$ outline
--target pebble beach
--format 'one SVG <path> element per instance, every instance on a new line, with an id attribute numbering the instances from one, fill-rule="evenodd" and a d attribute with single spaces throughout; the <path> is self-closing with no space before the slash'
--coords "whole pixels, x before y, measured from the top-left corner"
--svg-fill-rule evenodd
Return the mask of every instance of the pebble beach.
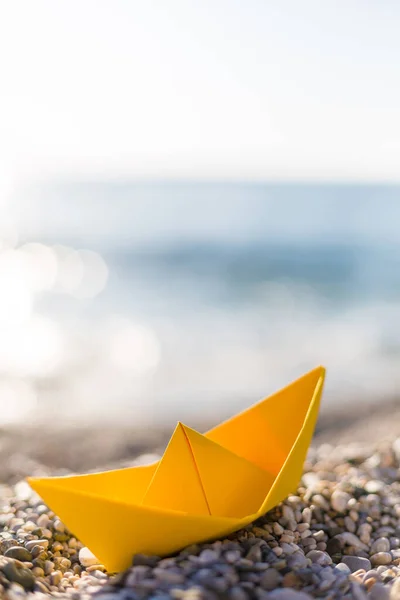
<path id="1" fill-rule="evenodd" d="M 64 526 L 54 513 L 49 510 L 21 477 L 21 455 L 8 462 L 0 489 L 1 504 L 0 525 L 0 596 L 8 600 L 43 600 L 49 597 L 83 600 L 140 600 L 146 598 L 188 600 L 306 600 L 310 598 L 372 600 L 400 600 L 400 438 L 394 436 L 384 441 L 376 438 L 356 444 L 348 441 L 336 444 L 331 433 L 321 432 L 315 438 L 304 467 L 304 473 L 297 490 L 275 509 L 248 527 L 224 539 L 188 547 L 175 556 L 164 558 L 137 555 L 131 568 L 120 574 L 109 574 L 96 558 Z M 34 464 L 35 469 L 48 474 L 61 471 Z M 141 455 L 136 460 L 142 463 L 155 456 Z M 33 469 L 33 463 L 27 462 L 28 468 Z"/>

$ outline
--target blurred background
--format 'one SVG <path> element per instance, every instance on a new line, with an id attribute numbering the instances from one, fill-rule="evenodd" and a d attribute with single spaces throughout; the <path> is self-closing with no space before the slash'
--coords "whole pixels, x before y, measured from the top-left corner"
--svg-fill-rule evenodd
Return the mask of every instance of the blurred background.
<path id="1" fill-rule="evenodd" d="M 173 424 L 178 419 L 193 424 L 212 424 L 270 393 L 321 362 L 329 368 L 323 412 L 352 405 L 365 412 L 367 404 L 398 396 L 400 380 L 400 163 L 399 4 L 388 0 L 377 3 L 357 0 L 329 3 L 310 0 L 249 1 L 68 0 L 15 0 L 0 7 L 0 46 L 2 61 L 0 117 L 0 426 L 51 422 L 56 425 L 125 424 L 139 428 Z"/>

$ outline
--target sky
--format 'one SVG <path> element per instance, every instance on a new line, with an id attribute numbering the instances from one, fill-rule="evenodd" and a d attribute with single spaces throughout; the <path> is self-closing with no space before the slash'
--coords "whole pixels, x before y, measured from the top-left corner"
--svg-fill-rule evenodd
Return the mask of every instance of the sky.
<path id="1" fill-rule="evenodd" d="M 1 93 L 0 98 L 0 193 L 18 181 L 62 176 L 84 178 L 177 178 L 190 179 L 399 181 L 400 177 L 400 35 L 400 4 L 394 0 L 338 0 L 329 3 L 316 0 L 46 0 L 3 0 L 0 4 Z"/>

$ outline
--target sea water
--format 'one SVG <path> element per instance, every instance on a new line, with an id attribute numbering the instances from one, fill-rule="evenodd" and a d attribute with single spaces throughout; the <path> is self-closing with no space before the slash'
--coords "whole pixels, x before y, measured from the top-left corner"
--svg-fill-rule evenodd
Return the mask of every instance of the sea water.
<path id="1" fill-rule="evenodd" d="M 33 242 L 54 252 L 56 273 L 53 283 L 33 292 L 30 312 L 16 334 L 6 323 L 15 361 L 10 360 L 6 345 L 0 355 L 3 385 L 17 397 L 27 397 L 21 414 L 37 418 L 55 414 L 64 419 L 111 419 L 150 424 L 180 420 L 216 421 L 252 403 L 320 363 L 328 367 L 324 410 L 347 402 L 363 404 L 399 394 L 400 371 L 400 187 L 383 185 L 151 182 L 80 182 L 47 183 L 22 189 L 14 200 L 15 225 L 19 239 L 13 252 Z M 101 270 L 100 285 L 78 294 L 71 265 L 82 271 L 81 257 L 87 257 Z M 67 262 L 71 268 L 59 285 L 54 283 Z M 89 255 L 72 254 L 84 249 Z"/>

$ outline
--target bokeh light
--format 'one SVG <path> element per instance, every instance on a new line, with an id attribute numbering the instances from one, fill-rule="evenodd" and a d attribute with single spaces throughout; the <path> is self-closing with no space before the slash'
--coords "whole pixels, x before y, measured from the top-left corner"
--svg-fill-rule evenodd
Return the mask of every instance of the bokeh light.
<path id="1" fill-rule="evenodd" d="M 31 290 L 37 292 L 48 290 L 52 289 L 56 280 L 57 274 L 57 258 L 55 253 L 50 247 L 40 243 L 27 243 L 21 247 L 18 251 L 23 258 L 25 264 L 26 274 L 26 279 Z"/>
<path id="2" fill-rule="evenodd" d="M 161 356 L 161 349 L 159 341 L 154 331 L 150 328 L 142 324 L 137 324 L 127 319 L 116 319 L 111 323 L 109 345 L 109 354 L 111 362 L 116 368 L 123 371 L 126 370 L 137 375 L 142 375 L 151 372 L 158 366 Z"/>
<path id="3" fill-rule="evenodd" d="M 94 298 L 105 288 L 108 277 L 108 268 L 104 260 L 99 253 L 89 250 L 76 250 L 70 249 L 64 246 L 54 246 L 59 265 L 57 281 L 58 288 L 71 295 L 77 298 L 86 299 Z"/>
<path id="4" fill-rule="evenodd" d="M 0 381 L 0 394 L 2 410 L 0 412 L 0 425 L 7 425 L 12 424 L 28 417 L 37 407 L 37 395 L 33 387 L 26 381 L 19 379 L 6 379 Z"/>

